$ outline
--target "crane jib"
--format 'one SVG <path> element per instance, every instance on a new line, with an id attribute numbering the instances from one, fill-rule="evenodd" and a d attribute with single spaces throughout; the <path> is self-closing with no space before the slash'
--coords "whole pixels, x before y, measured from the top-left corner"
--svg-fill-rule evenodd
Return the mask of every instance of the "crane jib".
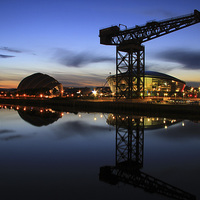
<path id="1" fill-rule="evenodd" d="M 118 45 L 126 41 L 128 41 L 134 43 L 142 43 L 153 39 L 173 32 L 182 29 L 200 22 L 200 13 L 198 10 L 194 10 L 193 14 L 183 16 L 169 19 L 160 21 L 155 21 L 147 22 L 145 25 L 141 26 L 135 26 L 135 28 L 127 29 L 122 31 L 119 26 L 113 26 L 103 29 L 100 30 L 99 34 L 100 38 L 100 42 L 101 44 L 110 45 Z"/>

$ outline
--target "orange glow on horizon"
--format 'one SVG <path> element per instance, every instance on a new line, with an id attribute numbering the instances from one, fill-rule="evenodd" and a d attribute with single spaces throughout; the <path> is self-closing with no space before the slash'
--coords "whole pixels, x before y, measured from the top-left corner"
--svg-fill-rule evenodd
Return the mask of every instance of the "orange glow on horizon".
<path id="1" fill-rule="evenodd" d="M 11 88 L 16 88 L 16 90 L 19 84 L 19 82 L 17 81 L 0 81 L 0 88 L 6 89 Z"/>
<path id="2" fill-rule="evenodd" d="M 77 75 L 75 71 L 71 76 L 71 78 L 69 74 L 66 78 L 67 79 L 63 79 L 58 76 L 57 79 L 61 84 L 62 82 L 63 87 L 102 87 L 102 86 L 106 81 L 107 74 L 106 76 L 105 74 L 103 78 L 101 74 L 99 74 L 99 77 L 103 80 L 94 80 L 94 77 L 91 76 L 91 78 L 87 76 L 84 74 L 79 74 Z M 180 72 L 180 68 L 176 68 L 168 72 L 165 73 L 168 74 L 186 82 L 197 82 L 197 85 L 199 82 L 200 70 L 189 70 L 181 69 L 181 74 Z M 18 86 L 21 80 L 25 77 L 29 75 L 29 74 L 22 73 L 20 76 L 18 72 L 15 76 L 15 74 L 11 74 L 5 73 L 7 74 L 2 73 L 1 76 L 0 84 L 0 88 L 7 89 L 13 88 L 17 89 Z M 66 80 L 69 81 L 73 82 L 73 84 L 71 84 L 65 83 Z"/>

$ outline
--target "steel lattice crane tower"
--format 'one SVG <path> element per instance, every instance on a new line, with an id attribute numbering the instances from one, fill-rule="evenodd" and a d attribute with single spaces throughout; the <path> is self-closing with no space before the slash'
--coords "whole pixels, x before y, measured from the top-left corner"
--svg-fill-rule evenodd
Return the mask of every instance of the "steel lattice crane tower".
<path id="1" fill-rule="evenodd" d="M 136 98 L 144 97 L 144 87 L 145 59 L 145 53 L 144 46 L 141 44 L 148 41 L 159 37 L 190 26 L 200 22 L 200 13 L 197 9 L 192 14 L 160 21 L 152 21 L 143 26 L 136 26 L 135 28 L 123 30 L 120 30 L 120 26 L 114 26 L 100 30 L 99 33 L 100 40 L 100 44 L 109 45 L 116 45 L 116 98 L 118 99 L 122 97 L 125 97 L 129 99 Z M 125 72 L 126 76 L 122 76 Z M 122 83 L 123 80 L 126 83 Z"/>
<path id="2" fill-rule="evenodd" d="M 125 184 L 131 185 L 135 187 L 141 188 L 148 192 L 153 193 L 157 193 L 162 195 L 168 197 L 179 200 L 196 200 L 196 197 L 194 195 L 156 178 L 142 171 L 143 166 L 144 148 L 144 131 L 145 127 L 144 122 L 144 117 L 135 116 L 129 115 L 128 116 L 116 114 L 112 116 L 114 123 L 110 124 L 116 127 L 116 161 L 114 166 L 103 166 L 100 168 L 99 179 L 100 180 L 113 185 L 116 185 L 121 182 Z"/>

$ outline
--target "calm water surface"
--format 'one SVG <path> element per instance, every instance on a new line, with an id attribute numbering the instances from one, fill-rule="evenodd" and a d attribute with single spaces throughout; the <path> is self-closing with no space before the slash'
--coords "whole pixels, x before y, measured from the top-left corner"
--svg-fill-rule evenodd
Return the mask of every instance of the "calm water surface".
<path id="1" fill-rule="evenodd" d="M 111 199 L 134 199 L 138 200 L 143 199 L 157 200 L 162 199 L 200 199 L 200 123 L 185 120 L 158 118 L 153 118 L 96 113 L 63 113 L 55 112 L 50 109 L 23 107 L 20 106 L 12 108 L 0 105 L 0 180 L 1 196 L 3 200 L 12 199 L 50 199 L 67 199 L 71 200 L 86 199 L 90 200 Z"/>

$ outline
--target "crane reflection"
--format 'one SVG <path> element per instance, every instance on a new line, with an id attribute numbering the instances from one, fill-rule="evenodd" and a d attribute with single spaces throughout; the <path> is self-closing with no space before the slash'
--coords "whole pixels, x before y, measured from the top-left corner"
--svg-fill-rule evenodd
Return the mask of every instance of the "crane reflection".
<path id="1" fill-rule="evenodd" d="M 175 120 L 159 118 L 153 120 L 146 117 L 131 116 L 117 115 L 109 115 L 107 123 L 116 126 L 116 162 L 114 166 L 101 166 L 99 176 L 100 181 L 103 181 L 110 184 L 115 185 L 120 182 L 144 189 L 146 191 L 152 193 L 157 193 L 174 199 L 189 200 L 193 200 L 197 198 L 193 195 L 180 189 L 141 171 L 143 167 L 143 161 L 144 139 L 144 128 L 150 128 L 150 124 L 155 128 L 164 127 L 170 124 L 178 122 Z"/>

